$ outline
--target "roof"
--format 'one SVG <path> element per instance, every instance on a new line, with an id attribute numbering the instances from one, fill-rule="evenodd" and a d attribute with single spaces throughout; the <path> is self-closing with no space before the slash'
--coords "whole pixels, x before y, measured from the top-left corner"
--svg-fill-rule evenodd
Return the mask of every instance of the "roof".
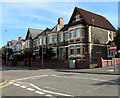
<path id="1" fill-rule="evenodd" d="M 51 29 L 51 32 L 57 32 L 61 30 L 64 26 L 62 25 L 57 24 L 56 26 Z"/>
<path id="2" fill-rule="evenodd" d="M 64 25 L 64 27 L 59 31 L 66 31 L 68 28 L 68 24 Z"/>
<path id="3" fill-rule="evenodd" d="M 46 32 L 51 32 L 51 29 L 47 28 L 44 30 L 39 34 L 38 34 L 36 38 L 41 35 L 44 34 L 46 35 Z"/>
<path id="4" fill-rule="evenodd" d="M 11 40 L 12 45 L 16 45 L 16 44 L 18 40 Z"/>
<path id="5" fill-rule="evenodd" d="M 29 28 L 27 34 L 26 38 L 27 38 L 29 33 L 31 35 L 29 36 L 33 39 L 44 30 L 41 30 Z"/>
<path id="6" fill-rule="evenodd" d="M 74 14 L 75 11 L 77 10 L 79 12 L 80 16 L 84 18 L 84 19 L 87 24 L 99 27 L 106 29 L 112 30 L 115 31 L 116 30 L 112 25 L 108 20 L 106 20 L 108 19 L 103 16 L 90 12 L 80 8 L 76 7 L 75 8 L 73 13 Z M 73 17 L 73 14 L 72 16 L 71 18 Z M 70 22 L 71 20 L 70 18 Z"/>

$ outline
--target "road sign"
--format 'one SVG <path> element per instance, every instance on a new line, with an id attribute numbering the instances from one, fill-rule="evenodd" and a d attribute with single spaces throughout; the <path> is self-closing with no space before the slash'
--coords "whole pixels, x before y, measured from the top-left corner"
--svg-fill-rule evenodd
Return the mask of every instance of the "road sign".
<path id="1" fill-rule="evenodd" d="M 117 50 L 117 46 L 114 44 L 112 45 L 110 45 L 110 51 L 116 51 Z"/>

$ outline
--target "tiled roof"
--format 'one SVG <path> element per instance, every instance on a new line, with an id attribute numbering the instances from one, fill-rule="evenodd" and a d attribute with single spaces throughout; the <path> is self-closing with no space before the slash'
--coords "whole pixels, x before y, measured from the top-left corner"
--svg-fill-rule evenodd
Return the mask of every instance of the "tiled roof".
<path id="1" fill-rule="evenodd" d="M 67 24 L 65 25 L 64 26 L 60 31 L 66 31 L 68 29 L 68 25 Z"/>
<path id="2" fill-rule="evenodd" d="M 11 42 L 13 46 L 16 45 L 17 41 L 18 40 L 11 40 Z"/>
<path id="3" fill-rule="evenodd" d="M 36 36 L 37 38 L 37 35 L 41 33 L 43 30 L 41 30 L 29 28 L 28 31 L 29 34 L 30 32 L 30 36 L 33 40 Z M 26 35 L 26 37 L 27 37 L 27 36 Z"/>
<path id="4" fill-rule="evenodd" d="M 51 29 L 51 32 L 57 32 L 61 30 L 64 26 L 62 25 L 57 24 L 56 26 Z"/>
<path id="5" fill-rule="evenodd" d="M 87 24 L 99 27 L 106 29 L 112 30 L 115 31 L 116 30 L 112 25 L 108 20 L 106 20 L 108 19 L 103 16 L 90 12 L 80 8 L 76 7 L 75 8 L 74 12 L 77 10 L 79 13 L 84 19 Z M 72 17 L 71 16 L 71 18 L 72 18 Z"/>

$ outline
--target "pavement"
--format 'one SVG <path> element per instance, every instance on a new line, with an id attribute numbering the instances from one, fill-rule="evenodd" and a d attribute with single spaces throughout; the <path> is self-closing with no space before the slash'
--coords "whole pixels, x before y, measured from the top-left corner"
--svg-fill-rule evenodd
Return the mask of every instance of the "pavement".
<path id="1" fill-rule="evenodd" d="M 114 66 L 106 67 L 95 68 L 85 69 L 58 69 L 58 71 L 65 72 L 69 72 L 78 73 L 82 73 L 95 74 L 102 74 L 106 75 L 104 74 L 108 75 L 106 74 L 111 75 L 120 75 L 120 65 L 116 65 L 115 72 L 114 70 Z"/>

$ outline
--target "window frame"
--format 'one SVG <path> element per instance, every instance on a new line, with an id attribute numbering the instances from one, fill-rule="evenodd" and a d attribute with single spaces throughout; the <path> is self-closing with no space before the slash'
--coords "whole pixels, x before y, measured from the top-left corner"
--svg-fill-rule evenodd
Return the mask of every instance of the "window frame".
<path id="1" fill-rule="evenodd" d="M 76 34 L 76 38 L 82 37 L 81 36 L 81 30 L 82 29 L 78 28 L 75 29 Z M 79 32 L 77 32 L 78 30 L 79 29 Z M 79 33 L 79 37 L 78 35 Z"/>
<path id="2" fill-rule="evenodd" d="M 70 39 L 72 39 L 74 38 L 74 33 L 74 29 L 72 29 L 69 31 L 70 33 Z M 72 30 L 73 32 L 71 33 Z M 71 36 L 72 34 L 73 36 Z"/>

